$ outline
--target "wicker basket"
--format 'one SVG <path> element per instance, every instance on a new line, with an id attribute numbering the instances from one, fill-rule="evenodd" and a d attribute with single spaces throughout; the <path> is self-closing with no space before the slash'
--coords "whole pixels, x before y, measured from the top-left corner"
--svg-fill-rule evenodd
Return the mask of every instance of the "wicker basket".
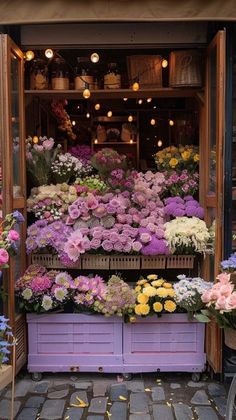
<path id="1" fill-rule="evenodd" d="M 142 256 L 141 259 L 141 268 L 144 269 L 165 269 L 166 263 L 166 256 L 164 255 L 160 255 L 158 256 Z"/>
<path id="2" fill-rule="evenodd" d="M 109 256 L 105 255 L 83 255 L 81 259 L 82 265 L 82 269 L 99 269 L 97 270 L 109 269 Z"/>
<path id="3" fill-rule="evenodd" d="M 54 268 L 56 269 L 65 268 L 65 265 L 62 264 L 57 255 L 48 254 L 44 253 L 46 254 L 31 254 L 31 264 L 38 264 L 43 266 L 47 268 Z M 81 269 L 81 263 L 80 261 L 73 265 L 73 268 Z"/>
<path id="4" fill-rule="evenodd" d="M 155 55 L 134 55 L 127 57 L 127 64 L 129 81 L 130 85 L 136 80 L 138 79 L 141 87 L 145 88 L 146 87 L 162 87 L 162 60 L 161 56 Z"/>
<path id="5" fill-rule="evenodd" d="M 194 256 L 190 255 L 170 255 L 172 256 L 167 256 L 167 261 L 166 268 L 169 269 L 187 268 L 192 269 L 194 265 Z"/>
<path id="6" fill-rule="evenodd" d="M 110 269 L 120 269 L 125 270 L 140 269 L 140 257 L 138 256 L 134 256 L 127 255 L 123 256 L 111 256 L 110 259 Z"/>
<path id="7" fill-rule="evenodd" d="M 185 51 L 176 51 L 170 53 L 170 76 L 169 85 L 172 87 L 202 87 L 202 69 L 201 71 L 202 63 L 202 56 L 199 51 L 191 50 Z"/>
<path id="8" fill-rule="evenodd" d="M 236 350 L 236 330 L 235 330 L 231 328 L 225 328 L 224 331 L 225 342 L 226 346 L 232 349 Z"/>

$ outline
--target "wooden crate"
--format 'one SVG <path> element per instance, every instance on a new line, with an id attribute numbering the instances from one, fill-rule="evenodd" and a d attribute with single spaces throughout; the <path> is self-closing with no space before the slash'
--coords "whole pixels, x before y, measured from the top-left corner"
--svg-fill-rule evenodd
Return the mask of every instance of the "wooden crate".
<path id="1" fill-rule="evenodd" d="M 161 255 L 157 256 L 142 256 L 141 259 L 141 269 L 165 269 L 166 263 L 166 256 L 164 255 Z"/>
<path id="2" fill-rule="evenodd" d="M 41 254 L 31 254 L 31 264 L 38 264 L 43 266 L 47 268 L 58 269 L 62 269 L 69 268 L 62 264 L 57 255 L 43 253 Z M 81 269 L 81 260 L 80 260 L 73 265 L 73 268 L 80 269 Z"/>
<path id="3" fill-rule="evenodd" d="M 127 63 L 129 82 L 131 86 L 138 79 L 141 88 L 150 87 L 162 87 L 162 57 L 157 55 L 133 55 L 127 57 Z"/>
<path id="4" fill-rule="evenodd" d="M 187 50 L 185 51 L 175 51 L 170 53 L 169 64 L 169 69 L 170 73 L 169 78 L 169 85 L 172 87 L 202 87 L 202 56 L 200 51 L 194 50 Z"/>
<path id="5" fill-rule="evenodd" d="M 81 261 L 82 269 L 96 269 L 100 270 L 109 269 L 109 256 L 105 255 L 92 255 L 86 254 L 82 256 Z"/>
<path id="6" fill-rule="evenodd" d="M 192 255 L 170 255 L 172 256 L 167 256 L 167 261 L 166 268 L 169 269 L 187 268 L 192 269 L 194 266 L 194 256 Z"/>
<path id="7" fill-rule="evenodd" d="M 135 256 L 129 255 L 121 256 L 110 256 L 110 269 L 121 269 L 123 270 L 140 269 L 140 256 Z"/>

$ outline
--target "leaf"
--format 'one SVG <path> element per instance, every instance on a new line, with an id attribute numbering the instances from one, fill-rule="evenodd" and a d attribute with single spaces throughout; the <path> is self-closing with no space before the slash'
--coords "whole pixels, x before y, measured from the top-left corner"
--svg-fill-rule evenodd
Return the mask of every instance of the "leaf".
<path id="1" fill-rule="evenodd" d="M 210 311 L 207 309 L 202 309 L 201 312 L 202 314 L 209 317 L 210 315 Z"/>
<path id="2" fill-rule="evenodd" d="M 120 400 L 126 401 L 127 399 L 127 398 L 121 395 L 119 397 Z"/>
<path id="3" fill-rule="evenodd" d="M 196 319 L 200 322 L 201 322 L 205 323 L 210 322 L 210 318 L 203 314 L 195 314 L 194 317 Z"/>

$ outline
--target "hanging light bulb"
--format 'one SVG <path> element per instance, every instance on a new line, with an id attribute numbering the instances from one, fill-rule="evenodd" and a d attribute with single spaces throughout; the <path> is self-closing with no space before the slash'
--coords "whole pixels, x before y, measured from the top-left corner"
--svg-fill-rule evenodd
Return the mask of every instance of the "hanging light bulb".
<path id="1" fill-rule="evenodd" d="M 128 116 L 128 121 L 131 122 L 133 121 L 133 116 L 131 115 Z"/>
<path id="2" fill-rule="evenodd" d="M 167 68 L 168 64 L 168 61 L 166 59 L 162 59 L 162 66 L 163 68 Z"/>
<path id="3" fill-rule="evenodd" d="M 100 110 L 100 106 L 101 107 L 99 103 L 96 103 L 94 107 L 96 111 L 97 109 L 97 111 Z"/>
<path id="4" fill-rule="evenodd" d="M 30 50 L 26 51 L 25 56 L 25 57 L 27 61 L 32 61 L 30 60 L 34 59 L 35 54 L 34 53 L 33 51 Z"/>
<path id="5" fill-rule="evenodd" d="M 156 121 L 153 117 L 150 121 L 150 123 L 153 127 L 156 123 Z"/>
<path id="6" fill-rule="evenodd" d="M 46 49 L 45 52 L 45 56 L 49 59 L 53 57 L 54 53 L 52 49 Z"/>
<path id="7" fill-rule="evenodd" d="M 80 109 L 80 105 L 77 105 L 77 109 L 79 110 Z"/>
<path id="8" fill-rule="evenodd" d="M 98 144 L 98 139 L 95 139 L 94 142 L 94 144 Z"/>
<path id="9" fill-rule="evenodd" d="M 153 105 L 153 109 L 156 109 L 157 108 L 156 104 L 154 107 Z"/>
<path id="10" fill-rule="evenodd" d="M 72 124 L 71 122 L 72 126 L 74 126 L 76 125 L 76 121 L 74 120 L 72 120 Z"/>
<path id="11" fill-rule="evenodd" d="M 152 98 L 147 98 L 147 102 L 150 103 L 152 100 Z"/>
<path id="12" fill-rule="evenodd" d="M 169 125 L 172 126 L 174 126 L 174 122 L 171 118 L 169 121 Z"/>
<path id="13" fill-rule="evenodd" d="M 133 139 L 130 139 L 129 143 L 132 144 L 133 144 Z"/>
<path id="14" fill-rule="evenodd" d="M 90 88 L 85 88 L 87 89 L 84 89 L 83 93 L 83 97 L 86 99 L 90 98 L 91 94 L 90 90 L 88 89 Z"/>
<path id="15" fill-rule="evenodd" d="M 139 98 L 138 103 L 140 106 L 143 102 L 143 100 L 141 99 L 140 100 Z"/>
<path id="16" fill-rule="evenodd" d="M 157 147 L 161 147 L 163 143 L 162 140 L 158 140 L 157 145 L 159 146 Z"/>
<path id="17" fill-rule="evenodd" d="M 110 117 L 108 118 L 112 117 L 112 111 L 110 109 L 107 113 L 107 117 Z"/>
<path id="18" fill-rule="evenodd" d="M 90 118 L 90 113 L 88 111 L 86 114 L 86 118 Z"/>
<path id="19" fill-rule="evenodd" d="M 134 91 L 138 91 L 140 87 L 138 82 L 134 82 L 132 86 L 132 90 Z"/>
<path id="20" fill-rule="evenodd" d="M 124 96 L 123 101 L 127 101 L 129 99 L 125 97 Z"/>
<path id="21" fill-rule="evenodd" d="M 98 62 L 100 58 L 98 53 L 95 52 L 91 54 L 90 58 L 93 63 L 97 63 Z"/>
<path id="22" fill-rule="evenodd" d="M 39 140 L 38 136 L 34 135 L 36 136 L 33 136 L 32 140 L 34 144 L 37 144 Z"/>

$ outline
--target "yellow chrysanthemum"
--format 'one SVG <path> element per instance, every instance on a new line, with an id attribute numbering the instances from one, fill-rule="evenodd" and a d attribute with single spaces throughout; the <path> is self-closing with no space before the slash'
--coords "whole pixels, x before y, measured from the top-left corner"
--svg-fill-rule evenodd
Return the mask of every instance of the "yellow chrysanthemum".
<path id="1" fill-rule="evenodd" d="M 143 304 L 137 304 L 134 309 L 135 310 L 135 314 L 137 315 L 141 315 L 141 305 Z"/>
<path id="2" fill-rule="evenodd" d="M 191 152 L 186 150 L 185 151 L 181 153 L 181 155 L 184 161 L 188 160 L 190 158 Z"/>
<path id="3" fill-rule="evenodd" d="M 163 284 L 163 288 L 164 287 L 168 289 L 171 289 L 172 288 L 172 284 L 167 282 L 164 282 Z"/>
<path id="4" fill-rule="evenodd" d="M 163 287 L 159 287 L 156 291 L 156 295 L 160 297 L 163 297 L 164 298 L 168 296 L 168 290 Z"/>
<path id="5" fill-rule="evenodd" d="M 143 294 L 144 294 L 149 297 L 151 297 L 155 296 L 157 291 L 155 290 L 157 289 L 149 285 L 146 288 L 145 286 L 143 290 Z"/>
<path id="6" fill-rule="evenodd" d="M 140 293 L 137 297 L 137 301 L 142 304 L 146 304 L 148 302 L 149 298 L 147 295 Z"/>
<path id="7" fill-rule="evenodd" d="M 176 306 L 175 302 L 174 302 L 171 300 L 166 300 L 164 304 L 164 309 L 168 312 L 174 312 L 176 308 Z"/>
<path id="8" fill-rule="evenodd" d="M 160 279 L 158 280 L 153 281 L 152 280 L 151 285 L 155 287 L 159 287 L 163 285 L 164 281 L 165 280 Z"/>
<path id="9" fill-rule="evenodd" d="M 158 276 L 155 274 L 151 274 L 147 276 L 147 279 L 151 281 L 152 280 L 157 280 Z"/>
<path id="10" fill-rule="evenodd" d="M 193 162 L 198 162 L 199 160 L 199 154 L 195 154 L 193 160 L 195 161 Z"/>
<path id="11" fill-rule="evenodd" d="M 143 280 L 139 280 L 137 283 L 137 285 L 143 285 L 148 281 L 145 279 L 141 279 Z"/>
<path id="12" fill-rule="evenodd" d="M 175 168 L 177 166 L 178 162 L 179 161 L 175 158 L 172 158 L 171 160 L 170 158 L 169 165 L 171 168 Z"/>
<path id="13" fill-rule="evenodd" d="M 168 297 L 174 297 L 175 295 L 176 294 L 174 289 L 169 289 L 168 292 Z"/>
<path id="14" fill-rule="evenodd" d="M 139 304 L 141 305 L 140 309 L 141 315 L 145 315 L 149 314 L 150 310 L 150 306 L 147 304 Z"/>
<path id="15" fill-rule="evenodd" d="M 136 286 L 135 289 L 136 292 L 140 292 L 141 290 L 141 286 Z"/>
<path id="16" fill-rule="evenodd" d="M 156 302 L 153 304 L 153 308 L 155 312 L 161 312 L 163 310 L 163 306 L 160 302 Z"/>

